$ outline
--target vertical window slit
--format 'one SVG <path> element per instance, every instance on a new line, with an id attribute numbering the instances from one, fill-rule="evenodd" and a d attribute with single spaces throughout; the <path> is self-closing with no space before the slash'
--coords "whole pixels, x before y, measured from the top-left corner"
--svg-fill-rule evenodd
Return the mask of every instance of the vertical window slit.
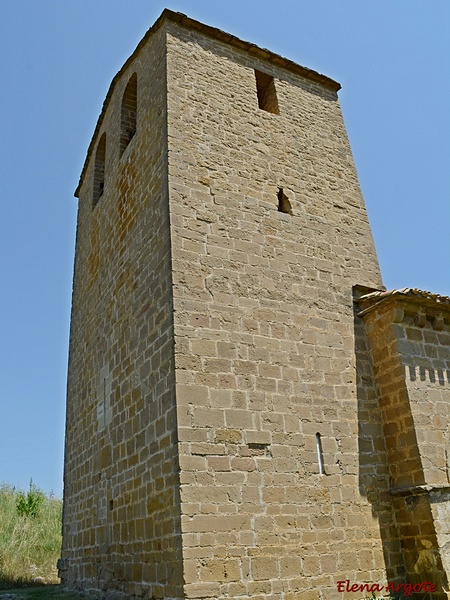
<path id="1" fill-rule="evenodd" d="M 257 70 L 255 70 L 256 85 L 259 108 L 268 112 L 275 114 L 280 114 L 274 80 L 272 76 Z"/>
<path id="2" fill-rule="evenodd" d="M 322 447 L 321 437 L 320 433 L 316 433 L 316 445 L 318 460 L 319 472 L 320 476 L 325 474 L 325 472 Z"/>

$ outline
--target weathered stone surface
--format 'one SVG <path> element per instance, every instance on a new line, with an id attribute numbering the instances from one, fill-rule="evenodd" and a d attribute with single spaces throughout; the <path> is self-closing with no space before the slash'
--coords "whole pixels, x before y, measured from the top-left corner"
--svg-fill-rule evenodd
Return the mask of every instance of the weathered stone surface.
<path id="1" fill-rule="evenodd" d="M 448 336 L 450 328 L 450 299 L 440 298 L 415 290 L 401 290 L 389 293 L 376 292 L 362 297 L 359 301 L 361 317 L 364 321 L 380 397 L 381 421 L 384 432 L 390 477 L 390 490 L 407 579 L 411 582 L 430 580 L 439 585 L 439 591 L 448 588 L 449 567 L 448 552 L 448 524 L 450 520 L 450 489 L 448 447 L 450 387 L 450 351 Z"/>
<path id="2" fill-rule="evenodd" d="M 423 540 L 407 518 L 408 497 L 391 493 L 396 486 L 445 485 L 448 459 L 444 451 L 448 415 L 443 390 L 448 353 L 448 322 L 441 313 L 404 322 L 408 311 L 403 307 L 355 318 L 352 290 L 356 283 L 370 290 L 382 286 L 376 255 L 336 93 L 337 83 L 183 16 L 166 11 L 114 79 L 95 132 L 77 192 L 79 204 L 68 389 L 63 547 L 60 571 L 64 584 L 126 598 L 265 599 L 341 598 L 336 581 L 383 582 L 426 573 L 433 553 L 447 543 L 445 528 L 428 531 L 446 510 L 446 501 L 416 506 Z M 406 362 L 419 381 L 428 379 L 425 392 L 406 380 L 400 353 L 433 359 Z M 422 540 L 422 558 L 414 557 L 404 539 Z"/>

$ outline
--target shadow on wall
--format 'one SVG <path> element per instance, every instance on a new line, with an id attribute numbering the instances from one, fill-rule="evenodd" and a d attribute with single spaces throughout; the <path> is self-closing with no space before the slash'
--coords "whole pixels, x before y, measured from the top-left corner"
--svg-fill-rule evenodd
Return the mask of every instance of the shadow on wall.
<path id="1" fill-rule="evenodd" d="M 359 491 L 372 504 L 372 513 L 378 520 L 388 582 L 417 584 L 426 580 L 437 585 L 439 589 L 431 596 L 422 594 L 419 598 L 447 599 L 446 588 L 446 579 L 439 550 L 434 521 L 426 488 L 422 479 L 415 485 L 413 479 L 409 484 L 392 485 L 393 472 L 400 481 L 409 481 L 411 473 L 402 471 L 402 464 L 409 465 L 413 450 L 418 449 L 415 431 L 411 434 L 415 441 L 410 448 L 404 445 L 404 440 L 398 432 L 398 426 L 403 431 L 405 424 L 400 415 L 410 401 L 392 382 L 389 372 L 377 372 L 377 379 L 384 382 L 386 396 L 382 402 L 376 383 L 373 363 L 362 319 L 355 315 L 355 346 L 357 378 L 359 468 Z M 389 422 L 383 423 L 383 414 L 387 411 L 386 401 L 390 412 L 397 410 Z M 387 435 L 396 440 L 393 446 L 388 448 L 385 441 Z M 404 376 L 416 377 L 416 373 L 406 370 Z M 385 387 L 389 381 L 389 390 Z"/>
<path id="2" fill-rule="evenodd" d="M 368 499 L 372 506 L 372 513 L 378 520 L 382 544 L 387 578 L 389 582 L 402 582 L 406 579 L 402 556 L 401 546 L 396 524 L 391 498 L 389 492 L 389 475 L 388 460 L 385 445 L 379 400 L 373 372 L 372 364 L 362 319 L 355 314 L 355 345 L 357 380 L 358 426 L 359 470 L 359 485 L 360 493 Z"/>
<path id="3" fill-rule="evenodd" d="M 450 383 L 450 371 L 441 369 L 435 369 L 431 367 L 420 366 L 414 365 L 409 365 L 404 368 L 408 371 L 404 375 L 409 377 L 410 381 L 428 381 L 431 383 L 437 383 L 442 386 L 446 385 L 446 383 Z"/>

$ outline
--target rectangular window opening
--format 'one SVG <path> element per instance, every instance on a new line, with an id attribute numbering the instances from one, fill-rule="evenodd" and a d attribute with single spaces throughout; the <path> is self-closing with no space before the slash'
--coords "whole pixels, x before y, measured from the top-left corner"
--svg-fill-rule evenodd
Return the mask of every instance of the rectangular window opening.
<path id="1" fill-rule="evenodd" d="M 255 70 L 256 85 L 259 108 L 273 114 L 280 114 L 274 80 L 272 76 L 257 70 Z"/>
<path id="2" fill-rule="evenodd" d="M 287 196 L 284 192 L 283 188 L 279 188 L 278 195 L 277 194 L 278 200 L 278 211 L 283 213 L 293 215 L 292 206 Z"/>

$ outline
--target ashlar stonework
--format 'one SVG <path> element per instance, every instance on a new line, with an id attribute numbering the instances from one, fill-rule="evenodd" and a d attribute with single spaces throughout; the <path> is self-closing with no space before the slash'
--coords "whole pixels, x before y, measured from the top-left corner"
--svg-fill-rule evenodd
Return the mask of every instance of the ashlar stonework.
<path id="1" fill-rule="evenodd" d="M 339 591 L 339 581 L 373 584 L 435 582 L 435 598 L 447 598 L 450 493 L 448 453 L 450 299 L 410 290 L 384 292 L 373 241 L 337 97 L 339 84 L 322 75 L 178 13 L 165 10 L 113 80 L 89 148 L 76 196 L 79 202 L 71 329 L 66 432 L 63 545 L 59 568 L 62 581 L 67 587 L 96 590 L 106 598 L 303 600 L 355 598 L 355 592 Z"/>

